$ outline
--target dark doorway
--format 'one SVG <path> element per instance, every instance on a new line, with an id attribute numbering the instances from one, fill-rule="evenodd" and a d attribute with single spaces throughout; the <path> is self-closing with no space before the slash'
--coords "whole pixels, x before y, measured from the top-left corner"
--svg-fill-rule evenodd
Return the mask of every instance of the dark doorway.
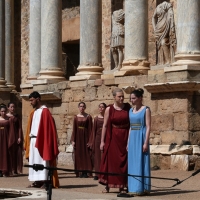
<path id="1" fill-rule="evenodd" d="M 68 81 L 70 76 L 75 76 L 76 72 L 77 74 L 77 69 L 79 64 L 80 56 L 80 52 L 79 54 L 80 47 L 79 40 L 76 41 L 63 43 L 62 45 L 63 53 L 63 69 L 65 73 L 65 77 Z"/>

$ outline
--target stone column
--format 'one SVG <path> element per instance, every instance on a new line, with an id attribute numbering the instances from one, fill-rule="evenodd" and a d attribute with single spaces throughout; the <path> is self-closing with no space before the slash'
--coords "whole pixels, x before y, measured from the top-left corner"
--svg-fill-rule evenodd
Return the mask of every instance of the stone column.
<path id="1" fill-rule="evenodd" d="M 39 74 L 41 67 L 41 0 L 30 0 L 30 12 L 29 37 L 29 73 L 28 80 L 36 80 L 39 75 Z"/>
<path id="2" fill-rule="evenodd" d="M 200 1 L 198 0 L 177 0 L 177 52 L 175 56 L 176 63 L 175 61 L 172 65 L 173 66 L 183 66 L 189 69 L 195 67 L 195 68 L 200 70 L 200 21 Z"/>
<path id="3" fill-rule="evenodd" d="M 58 81 L 65 80 L 62 69 L 62 63 L 61 59 L 62 53 L 62 37 L 61 39 L 62 33 L 61 31 L 62 27 L 62 1 L 60 0 L 41 0 L 41 68 L 40 75 L 37 79 L 42 79 Z"/>
<path id="4" fill-rule="evenodd" d="M 123 66 L 120 70 L 121 74 L 124 75 L 130 75 L 134 74 L 147 73 L 147 70 L 149 70 L 148 53 L 148 1 L 146 0 L 126 0 L 125 3 L 125 57 L 123 62 Z"/>
<path id="5" fill-rule="evenodd" d="M 101 5 L 102 7 L 102 1 L 100 0 L 81 0 L 80 3 L 80 64 L 78 68 L 78 72 L 79 71 L 76 75 L 75 79 L 93 79 L 100 78 L 101 75 L 103 70 L 101 62 L 101 47 L 102 39 L 101 41 L 102 23 L 102 11 Z M 70 80 L 74 79 L 71 76 Z"/>
<path id="6" fill-rule="evenodd" d="M 14 0 L 5 0 L 5 78 L 7 82 L 6 84 L 9 88 L 13 89 L 15 88 L 14 81 Z"/>
<path id="7" fill-rule="evenodd" d="M 0 88 L 2 87 L 6 87 L 5 84 L 6 83 L 5 78 L 5 2 L 6 1 L 2 0 L 0 2 Z"/>

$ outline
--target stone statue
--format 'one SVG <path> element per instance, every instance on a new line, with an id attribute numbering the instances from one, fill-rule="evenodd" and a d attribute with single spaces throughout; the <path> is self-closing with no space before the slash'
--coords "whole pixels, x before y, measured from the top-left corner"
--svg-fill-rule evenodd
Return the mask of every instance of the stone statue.
<path id="1" fill-rule="evenodd" d="M 176 46 L 176 40 L 175 29 L 174 16 L 172 6 L 172 4 L 165 1 L 164 2 L 158 5 L 153 15 L 152 22 L 154 31 L 154 35 L 156 40 L 156 44 L 158 53 L 158 57 L 157 64 L 168 64 L 174 62 L 174 57 Z"/>
<path id="2" fill-rule="evenodd" d="M 115 65 L 115 68 L 113 68 L 119 70 L 121 69 L 124 55 L 123 56 L 124 40 L 124 34 L 125 30 L 124 25 L 124 14 L 125 14 L 123 10 L 121 8 L 120 10 L 114 11 L 112 15 L 112 30 L 111 45 L 111 49 Z"/>

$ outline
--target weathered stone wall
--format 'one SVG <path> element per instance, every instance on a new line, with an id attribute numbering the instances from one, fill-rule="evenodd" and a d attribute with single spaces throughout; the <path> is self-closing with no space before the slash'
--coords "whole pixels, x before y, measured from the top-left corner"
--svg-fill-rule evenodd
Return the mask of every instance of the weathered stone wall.
<path id="1" fill-rule="evenodd" d="M 150 136 L 151 152 L 152 156 L 151 163 L 152 168 L 158 167 L 164 169 L 176 169 L 176 168 L 184 170 L 193 169 L 197 166 L 198 156 L 200 153 L 200 149 L 198 145 L 200 144 L 200 127 L 198 121 L 200 121 L 200 111 L 198 104 L 200 96 L 190 92 L 151 94 L 145 90 L 143 101 L 143 103 L 151 108 L 152 116 L 152 127 Z M 104 102 L 107 104 L 113 103 L 112 90 L 115 86 L 122 87 L 127 86 L 144 87 L 148 80 L 148 75 L 117 77 L 111 81 L 103 80 L 102 79 L 94 80 L 70 82 L 68 81 L 55 84 L 34 86 L 33 90 L 36 90 L 42 92 L 59 92 L 61 96 L 60 100 L 51 102 L 51 101 L 44 102 L 49 108 L 55 120 L 58 133 L 60 155 L 59 153 L 59 164 L 72 164 L 72 157 L 71 153 L 66 153 L 66 149 L 69 147 L 73 124 L 73 116 L 78 113 L 78 108 L 77 106 L 80 101 L 84 101 L 86 103 L 87 107 L 86 111 L 94 117 L 98 114 L 98 107 L 99 103 Z M 25 128 L 29 111 L 32 109 L 27 101 L 23 101 L 23 128 Z M 129 95 L 125 93 L 125 102 L 129 102 Z M 29 94 L 32 90 L 24 90 L 23 94 Z"/>

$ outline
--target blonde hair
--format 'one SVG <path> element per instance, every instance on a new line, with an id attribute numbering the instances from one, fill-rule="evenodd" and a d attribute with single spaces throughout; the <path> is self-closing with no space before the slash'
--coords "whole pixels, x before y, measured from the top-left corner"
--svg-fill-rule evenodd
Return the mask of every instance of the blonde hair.
<path id="1" fill-rule="evenodd" d="M 123 90 L 119 88 L 114 88 L 112 91 L 113 96 L 116 96 L 117 91 L 118 92 L 122 92 L 123 94 Z"/>

